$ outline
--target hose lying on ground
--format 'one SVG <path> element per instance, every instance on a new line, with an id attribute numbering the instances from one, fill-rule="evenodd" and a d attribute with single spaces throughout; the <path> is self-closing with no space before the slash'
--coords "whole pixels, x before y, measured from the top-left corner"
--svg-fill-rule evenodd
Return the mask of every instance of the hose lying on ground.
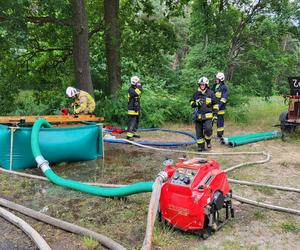
<path id="1" fill-rule="evenodd" d="M 293 214 L 300 216 L 300 210 L 298 210 L 282 207 L 277 206 L 269 204 L 259 202 L 255 201 L 242 197 L 238 196 L 233 194 L 232 197 L 234 199 L 241 202 L 242 203 L 244 203 L 260 207 L 270 209 L 276 211 L 288 213 Z"/>
<path id="2" fill-rule="evenodd" d="M 155 146 L 172 147 L 176 147 L 186 145 L 196 144 L 197 140 L 196 136 L 191 133 L 187 132 L 180 131 L 176 130 L 165 129 L 155 128 L 151 128 L 149 129 L 140 129 L 137 131 L 159 131 L 171 133 L 181 134 L 189 137 L 193 139 L 191 141 L 175 142 L 159 142 L 143 141 L 139 141 L 139 144 L 144 145 Z M 106 135 L 103 140 L 105 141 L 103 142 L 115 143 L 128 144 L 128 141 L 124 139 L 117 139 L 111 136 L 107 138 Z"/>
<path id="3" fill-rule="evenodd" d="M 255 186 L 265 187 L 283 191 L 298 192 L 299 194 L 300 190 L 299 188 L 288 187 L 273 185 L 262 183 L 251 182 L 247 181 L 239 180 L 228 178 L 228 181 L 231 183 L 240 184 L 238 185 Z M 24 173 L 15 171 L 7 170 L 0 167 L 0 171 L 5 173 L 18 175 L 23 177 L 41 180 L 50 182 L 50 180 L 45 177 L 29 174 Z M 127 186 L 124 184 L 112 184 L 100 183 L 84 182 L 82 183 L 95 186 L 110 187 L 118 187 Z"/>
<path id="4" fill-rule="evenodd" d="M 264 132 L 252 134 L 241 135 L 226 137 L 222 138 L 222 143 L 229 145 L 233 147 L 240 145 L 243 145 L 248 143 L 271 139 L 277 138 L 281 136 L 281 133 L 277 131 L 271 131 L 269 132 Z"/>
<path id="5" fill-rule="evenodd" d="M 152 192 L 148 210 L 147 223 L 146 231 L 143 243 L 142 250 L 151 250 L 152 240 L 153 230 L 156 217 L 159 206 L 160 195 L 163 182 L 167 180 L 168 176 L 165 172 L 162 171 L 158 176 L 155 181 L 153 186 L 153 190 Z"/>
<path id="6" fill-rule="evenodd" d="M 93 238 L 98 241 L 104 246 L 109 249 L 124 250 L 126 249 L 118 243 L 107 237 L 103 235 L 90 230 L 71 223 L 60 220 L 41 213 L 31 209 L 25 207 L 4 199 L 0 197 L 0 206 L 2 206 L 19 212 L 25 215 L 35 219 L 46 223 L 62 229 L 64 230 L 72 233 L 90 237 Z"/>
<path id="7" fill-rule="evenodd" d="M 134 184 L 116 188 L 109 188 L 97 187 L 90 185 L 85 184 L 71 180 L 63 178 L 59 176 L 51 169 L 47 160 L 45 160 L 40 151 L 39 142 L 39 133 L 41 126 L 50 127 L 52 126 L 44 119 L 40 118 L 34 124 L 32 129 L 31 138 L 31 146 L 33 155 L 36 161 L 38 166 L 43 172 L 46 177 L 54 183 L 58 185 L 63 186 L 83 192 L 105 197 L 121 197 L 143 192 L 151 192 L 152 188 L 153 182 L 142 182 Z"/>
<path id="8" fill-rule="evenodd" d="M 279 190 L 283 191 L 296 192 L 300 193 L 300 189 L 298 188 L 289 187 L 273 185 L 261 183 L 258 183 L 246 181 L 236 180 L 228 178 L 228 181 L 231 183 L 239 184 L 239 185 L 256 186 L 270 188 Z"/>
<path id="9" fill-rule="evenodd" d="M 0 216 L 4 218 L 6 220 L 13 224 L 19 228 L 30 237 L 37 247 L 41 250 L 51 250 L 50 246 L 47 243 L 39 233 L 27 223 L 22 219 L 16 216 L 10 212 L 0 207 Z"/>
<path id="10" fill-rule="evenodd" d="M 125 140 L 129 142 L 128 143 L 141 147 L 159 151 L 173 152 L 182 153 L 189 153 L 199 155 L 228 155 L 226 156 L 235 155 L 264 155 L 267 157 L 263 160 L 255 161 L 243 163 L 233 166 L 225 170 L 226 172 L 233 171 L 233 170 L 243 166 L 257 164 L 261 164 L 266 162 L 270 160 L 270 155 L 264 152 L 223 152 L 225 153 L 217 152 L 198 152 L 179 150 L 167 149 L 151 147 L 152 146 L 141 145 L 138 143 L 127 140 Z M 242 202 L 250 204 L 275 210 L 277 211 L 288 212 L 295 214 L 299 214 L 300 212 L 300 211 L 286 208 L 283 208 L 254 201 L 237 196 L 235 196 L 237 200 L 241 201 L 242 198 L 243 200 Z M 147 238 L 146 242 L 149 242 L 149 237 L 151 238 L 153 229 L 153 221 L 151 218 L 150 221 L 148 219 L 147 226 L 147 232 L 151 232 L 145 236 L 145 240 Z M 151 206 L 151 210 L 149 210 L 149 214 L 153 214 L 155 207 Z M 158 204 L 159 200 L 158 195 L 154 195 L 154 200 L 156 199 Z M 156 207 L 155 213 L 157 212 L 157 208 Z M 120 185 L 113 185 L 116 186 L 122 186 Z M 41 165 L 43 165 L 44 161 L 43 161 Z M 152 204 L 155 203 L 153 200 Z M 289 191 L 291 190 L 286 190 Z"/>
<path id="11" fill-rule="evenodd" d="M 16 175 L 28 178 L 36 179 L 50 182 L 51 181 L 47 178 L 42 176 L 30 174 L 28 174 L 16 171 L 8 170 L 0 167 L 0 172 L 2 172 Z M 127 186 L 125 185 L 107 184 L 101 183 L 88 183 L 82 182 L 85 184 L 97 186 L 110 187 L 118 187 Z"/>

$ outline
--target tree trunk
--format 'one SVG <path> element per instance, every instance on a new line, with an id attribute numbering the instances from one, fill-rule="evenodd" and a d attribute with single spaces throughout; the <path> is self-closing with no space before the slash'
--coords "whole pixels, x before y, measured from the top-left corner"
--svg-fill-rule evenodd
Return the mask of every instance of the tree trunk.
<path id="1" fill-rule="evenodd" d="M 93 87 L 91 77 L 89 58 L 88 32 L 87 16 L 84 4 L 84 0 L 71 0 L 72 9 L 73 13 L 73 23 L 74 27 L 73 38 L 73 54 L 75 70 L 75 75 L 76 85 L 78 88 L 88 92 L 93 95 Z"/>
<path id="2" fill-rule="evenodd" d="M 121 85 L 121 70 L 120 63 L 121 65 L 120 58 L 120 30 L 118 17 L 119 9 L 119 0 L 104 0 L 104 10 L 105 32 L 105 41 L 107 65 L 108 80 L 109 88 L 109 93 L 114 94 L 118 89 Z"/>

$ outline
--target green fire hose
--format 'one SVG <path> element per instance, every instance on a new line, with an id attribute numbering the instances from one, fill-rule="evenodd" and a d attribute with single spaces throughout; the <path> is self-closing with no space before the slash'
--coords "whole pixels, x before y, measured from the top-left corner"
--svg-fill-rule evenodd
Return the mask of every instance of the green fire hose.
<path id="1" fill-rule="evenodd" d="M 40 117 L 34 124 L 32 129 L 31 140 L 31 145 L 32 151 L 38 166 L 43 172 L 46 177 L 52 182 L 58 185 L 74 189 L 80 191 L 100 196 L 107 197 L 119 197 L 126 196 L 138 193 L 147 192 L 152 192 L 153 182 L 142 182 L 122 187 L 114 188 L 105 188 L 97 187 L 81 183 L 71 180 L 65 179 L 59 176 L 51 169 L 47 160 L 45 160 L 40 151 L 39 142 L 39 130 L 43 126 L 48 128 L 52 126 L 45 120 Z"/>
<path id="2" fill-rule="evenodd" d="M 223 138 L 223 143 L 227 145 L 234 146 L 232 147 L 258 141 L 271 139 L 280 137 L 280 133 L 277 131 L 271 131 L 269 132 L 265 132 L 253 134 L 242 135 L 226 137 L 227 138 Z"/>

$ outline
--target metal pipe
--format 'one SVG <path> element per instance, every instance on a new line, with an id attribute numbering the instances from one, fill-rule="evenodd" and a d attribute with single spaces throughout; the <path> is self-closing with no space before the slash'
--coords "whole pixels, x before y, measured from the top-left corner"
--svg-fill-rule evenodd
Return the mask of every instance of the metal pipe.
<path id="1" fill-rule="evenodd" d="M 14 137 L 14 133 L 17 128 L 15 127 L 9 127 L 11 131 L 10 150 L 10 170 L 12 170 L 13 158 L 13 151 Z"/>

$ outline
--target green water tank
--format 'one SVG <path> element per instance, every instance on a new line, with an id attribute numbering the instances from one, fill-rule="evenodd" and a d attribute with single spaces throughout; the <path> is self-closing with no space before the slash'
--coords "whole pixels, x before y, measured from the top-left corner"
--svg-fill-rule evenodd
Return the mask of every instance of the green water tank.
<path id="1" fill-rule="evenodd" d="M 87 125 L 59 128 L 49 128 L 41 129 L 40 136 L 40 142 L 41 152 L 50 163 L 56 163 L 66 161 L 74 161 L 93 160 L 99 157 L 102 157 L 102 127 L 95 124 L 85 124 Z M 11 135 L 12 131 L 9 126 L 0 125 L 0 166 L 6 169 L 10 169 L 10 162 L 12 162 L 12 170 L 15 170 L 36 167 L 36 163 L 31 150 L 31 127 L 17 127 L 13 133 L 13 143 L 11 149 Z"/>

